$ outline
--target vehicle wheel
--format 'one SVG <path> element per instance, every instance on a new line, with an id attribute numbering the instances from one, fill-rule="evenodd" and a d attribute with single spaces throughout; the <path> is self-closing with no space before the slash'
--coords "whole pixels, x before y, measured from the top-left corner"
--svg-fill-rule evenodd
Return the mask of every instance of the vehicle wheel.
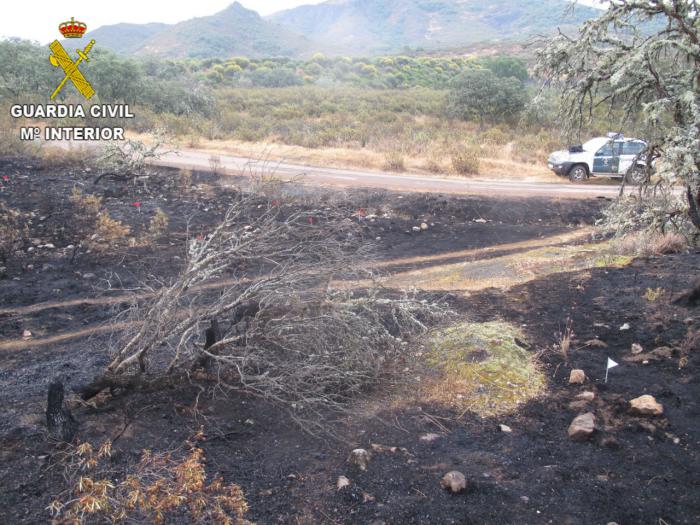
<path id="1" fill-rule="evenodd" d="M 648 176 L 644 167 L 636 166 L 627 172 L 626 179 L 626 183 L 633 185 L 640 185 L 648 181 Z"/>
<path id="2" fill-rule="evenodd" d="M 588 177 L 588 170 L 583 164 L 573 165 L 568 174 L 569 178 L 571 182 L 580 182 L 585 181 Z"/>

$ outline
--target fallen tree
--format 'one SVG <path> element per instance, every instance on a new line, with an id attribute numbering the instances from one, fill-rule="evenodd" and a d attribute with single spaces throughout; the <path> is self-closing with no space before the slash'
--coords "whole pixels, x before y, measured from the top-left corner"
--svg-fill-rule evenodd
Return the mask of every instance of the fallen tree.
<path id="1" fill-rule="evenodd" d="M 405 337 L 421 333 L 449 312 L 445 306 L 405 296 L 391 299 L 381 297 L 376 285 L 354 292 L 346 287 L 334 287 L 334 281 L 362 278 L 373 284 L 372 274 L 366 270 L 369 252 L 357 223 L 349 218 L 350 212 L 321 209 L 300 212 L 254 195 L 240 194 L 220 223 L 207 234 L 189 239 L 186 264 L 178 276 L 158 289 L 148 302 L 134 303 L 126 315 L 134 328 L 117 338 L 112 358 L 104 373 L 79 391 L 85 400 L 105 389 L 125 389 L 181 382 L 199 374 L 215 379 L 218 389 L 250 393 L 283 404 L 300 420 L 327 409 L 341 409 L 347 401 L 391 372 L 391 364 L 405 352 Z M 206 286 L 224 279 L 231 284 L 223 288 Z"/>

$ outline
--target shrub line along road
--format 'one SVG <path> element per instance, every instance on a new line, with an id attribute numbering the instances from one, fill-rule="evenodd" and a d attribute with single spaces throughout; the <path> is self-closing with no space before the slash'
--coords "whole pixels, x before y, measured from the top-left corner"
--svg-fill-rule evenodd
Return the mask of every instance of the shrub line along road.
<path id="1" fill-rule="evenodd" d="M 513 180 L 492 181 L 474 180 L 458 177 L 449 178 L 436 176 L 374 171 L 365 171 L 300 165 L 273 161 L 262 161 L 244 157 L 216 155 L 220 161 L 221 172 L 229 175 L 273 174 L 278 177 L 294 179 L 301 177 L 300 182 L 309 185 L 315 185 L 350 188 L 373 188 L 407 192 L 425 192 L 455 194 L 487 194 L 491 196 L 503 195 L 529 197 L 540 196 L 563 197 L 604 197 L 615 198 L 619 193 L 619 185 L 603 185 L 529 182 Z M 210 170 L 212 153 L 198 151 L 189 149 L 166 153 L 152 163 L 158 165 L 199 170 Z"/>

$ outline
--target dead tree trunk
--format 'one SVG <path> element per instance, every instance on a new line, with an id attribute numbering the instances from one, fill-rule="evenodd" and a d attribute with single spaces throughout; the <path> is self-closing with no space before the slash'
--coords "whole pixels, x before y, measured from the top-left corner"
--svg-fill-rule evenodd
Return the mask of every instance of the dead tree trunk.
<path id="1" fill-rule="evenodd" d="M 64 402 L 64 385 L 59 381 L 54 381 L 49 385 L 47 407 L 46 411 L 47 425 L 50 439 L 62 442 L 70 442 L 74 439 L 78 426 L 70 411 Z"/>
<path id="2" fill-rule="evenodd" d="M 700 214 L 699 210 L 700 200 L 700 191 L 698 191 L 698 196 L 694 195 L 690 186 L 687 186 L 687 199 L 689 207 L 688 213 L 691 221 L 696 228 L 700 231 Z"/>

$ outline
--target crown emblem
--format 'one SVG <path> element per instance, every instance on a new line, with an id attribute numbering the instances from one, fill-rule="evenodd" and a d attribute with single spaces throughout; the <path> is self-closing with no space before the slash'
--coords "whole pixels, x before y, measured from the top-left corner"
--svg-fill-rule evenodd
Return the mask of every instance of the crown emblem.
<path id="1" fill-rule="evenodd" d="M 71 20 L 61 23 L 58 28 L 61 34 L 66 38 L 82 38 L 87 28 L 86 24 L 76 21 L 71 16 Z"/>

